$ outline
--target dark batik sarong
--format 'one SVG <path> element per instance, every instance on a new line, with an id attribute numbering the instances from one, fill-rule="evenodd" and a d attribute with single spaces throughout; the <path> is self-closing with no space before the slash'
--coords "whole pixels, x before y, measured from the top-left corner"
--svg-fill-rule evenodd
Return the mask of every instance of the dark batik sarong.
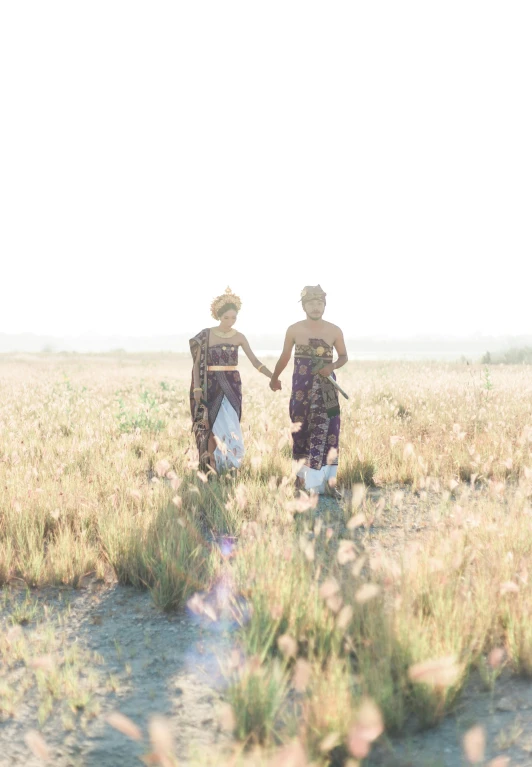
<path id="1" fill-rule="evenodd" d="M 340 429 L 340 413 L 337 390 L 328 379 L 311 371 L 321 359 L 327 363 L 332 362 L 334 349 L 321 339 L 310 339 L 308 345 L 296 345 L 290 405 L 290 417 L 293 423 L 302 425 L 299 430 L 293 433 L 293 458 L 298 461 L 303 460 L 309 468 L 319 470 L 327 464 L 334 465 L 338 464 L 338 453 Z"/>
<path id="2" fill-rule="evenodd" d="M 236 370 L 224 370 L 209 371 L 208 366 L 225 367 L 236 367 L 238 363 L 238 346 L 231 344 L 230 340 L 208 347 L 209 329 L 205 329 L 189 341 L 192 357 L 195 362 L 198 347 L 200 351 L 200 382 L 204 389 L 202 403 L 197 407 L 193 392 L 194 384 L 193 371 L 190 392 L 190 405 L 192 420 L 192 429 L 194 433 L 200 457 L 200 461 L 204 466 L 205 456 L 208 451 L 208 442 L 225 396 L 234 410 L 239 422 L 242 414 L 242 393 L 240 373 Z"/>

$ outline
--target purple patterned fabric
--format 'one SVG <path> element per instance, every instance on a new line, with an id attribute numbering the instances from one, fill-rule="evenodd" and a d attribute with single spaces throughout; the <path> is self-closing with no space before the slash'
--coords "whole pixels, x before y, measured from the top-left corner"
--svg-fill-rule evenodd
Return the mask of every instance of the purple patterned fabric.
<path id="1" fill-rule="evenodd" d="M 206 400 L 208 411 L 208 420 L 211 431 L 216 419 L 222 402 L 225 395 L 236 413 L 240 422 L 242 411 L 242 392 L 240 375 L 238 371 L 207 371 L 207 385 Z M 206 329 L 189 341 L 193 360 L 199 345 L 201 349 L 200 364 L 200 379 L 203 386 L 205 371 L 205 366 L 236 366 L 238 362 L 238 347 L 228 342 L 212 345 L 206 350 L 210 330 Z M 196 407 L 192 390 L 194 386 L 192 377 L 190 393 L 192 418 L 195 419 Z"/>
<path id="2" fill-rule="evenodd" d="M 225 395 L 236 413 L 240 422 L 242 413 L 242 391 L 240 373 L 236 371 L 207 371 L 207 391 L 209 415 L 209 422 L 212 428 L 216 420 L 224 395 Z M 208 366 L 238 366 L 238 346 L 231 345 L 226 343 L 209 346 L 207 356 Z"/>
<path id="3" fill-rule="evenodd" d="M 337 393 L 333 385 L 326 378 L 311 372 L 316 359 L 331 362 L 333 358 L 333 348 L 321 339 L 310 339 L 308 345 L 296 345 L 290 404 L 290 418 L 294 424 L 301 424 L 300 430 L 293 433 L 293 460 L 303 460 L 310 468 L 319 470 L 328 463 L 335 465 L 338 461 L 338 453 L 340 429 L 340 419 Z"/>

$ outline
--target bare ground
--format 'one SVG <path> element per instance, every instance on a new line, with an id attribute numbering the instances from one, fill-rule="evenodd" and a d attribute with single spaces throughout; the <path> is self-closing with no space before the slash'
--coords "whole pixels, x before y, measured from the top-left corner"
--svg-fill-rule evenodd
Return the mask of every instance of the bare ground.
<path id="1" fill-rule="evenodd" d="M 222 744 L 226 738 L 217 724 L 222 681 L 218 662 L 229 645 L 227 625 L 212 622 L 188 612 L 170 616 L 164 615 L 155 607 L 149 594 L 119 585 L 105 586 L 95 585 L 85 590 L 70 593 L 70 606 L 65 608 L 64 592 L 49 590 L 39 593 L 39 599 L 55 607 L 64 617 L 64 626 L 58 629 L 67 645 L 78 643 L 90 656 L 90 663 L 96 668 L 98 679 L 91 706 L 97 705 L 97 716 L 75 711 L 75 727 L 65 735 L 62 719 L 65 707 L 60 705 L 41 731 L 52 752 L 52 763 L 61 767 L 87 767 L 141 764 L 140 757 L 149 751 L 147 733 L 148 722 L 153 715 L 164 716 L 168 722 L 175 740 L 177 754 L 185 763 L 188 756 Z M 38 701 L 34 698 L 24 703 L 13 717 L 0 719 L 0 766 L 42 764 L 31 756 L 23 737 L 29 728 L 38 728 Z M 142 731 L 146 739 L 138 743 L 126 737 L 106 723 L 106 716 L 112 711 L 118 711 L 132 719 Z M 29 634 L 37 628 L 30 623 L 23 630 Z M 7 623 L 7 609 L 2 622 Z"/>

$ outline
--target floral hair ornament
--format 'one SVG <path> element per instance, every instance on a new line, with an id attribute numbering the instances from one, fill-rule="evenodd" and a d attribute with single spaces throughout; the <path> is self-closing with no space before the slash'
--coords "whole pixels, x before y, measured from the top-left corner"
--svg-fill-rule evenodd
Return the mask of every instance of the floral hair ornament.
<path id="1" fill-rule="evenodd" d="M 233 293 L 230 287 L 227 287 L 225 293 L 215 298 L 211 304 L 211 316 L 218 321 L 219 317 L 219 311 L 228 304 L 233 304 L 236 308 L 237 312 L 240 311 L 242 303 L 240 297 Z"/>
<path id="2" fill-rule="evenodd" d="M 301 292 L 301 296 L 300 300 L 303 305 L 308 301 L 315 299 L 321 300 L 326 304 L 326 294 L 323 290 L 320 285 L 315 286 L 306 286 Z"/>

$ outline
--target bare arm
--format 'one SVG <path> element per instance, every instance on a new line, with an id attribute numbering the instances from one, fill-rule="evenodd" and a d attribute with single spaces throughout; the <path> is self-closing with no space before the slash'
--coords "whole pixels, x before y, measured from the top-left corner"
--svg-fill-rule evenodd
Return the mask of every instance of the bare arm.
<path id="1" fill-rule="evenodd" d="M 338 359 L 336 361 L 333 365 L 333 369 L 338 369 L 345 365 L 348 360 L 348 356 L 343 334 L 340 329 L 338 336 L 334 343 L 334 347 L 338 355 Z"/>
<path id="2" fill-rule="evenodd" d="M 241 337 L 241 346 L 244 352 L 254 367 L 269 378 L 272 379 L 272 374 L 260 361 L 255 355 L 252 351 L 249 343 L 243 334 Z"/>
<path id="3" fill-rule="evenodd" d="M 281 374 L 288 364 L 290 360 L 294 343 L 294 334 L 291 326 L 287 331 L 282 352 L 280 357 L 275 367 L 270 385 L 272 389 L 278 382 L 279 375 Z"/>

